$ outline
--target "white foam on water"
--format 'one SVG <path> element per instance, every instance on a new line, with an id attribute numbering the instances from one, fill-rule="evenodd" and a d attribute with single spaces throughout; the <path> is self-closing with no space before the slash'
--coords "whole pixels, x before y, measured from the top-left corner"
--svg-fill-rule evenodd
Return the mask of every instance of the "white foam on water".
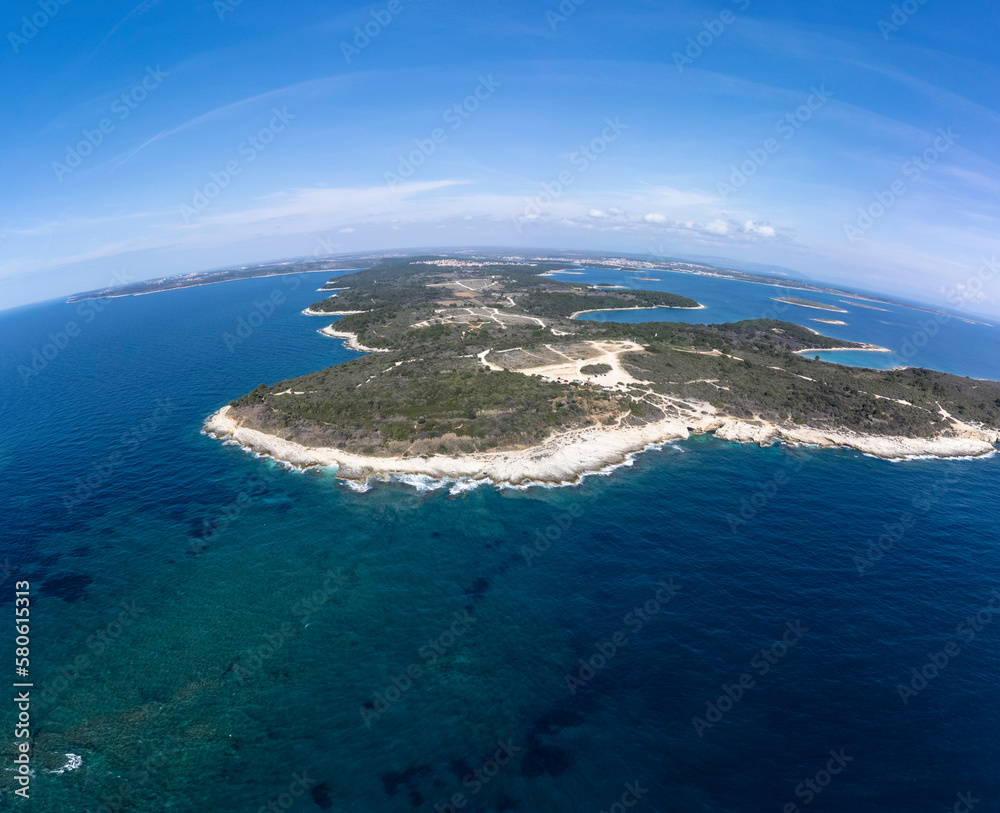
<path id="1" fill-rule="evenodd" d="M 390 477 L 390 481 L 397 482 L 407 485 L 422 493 L 437 490 L 446 486 L 451 480 L 448 478 L 434 478 L 428 475 L 414 474 L 395 474 Z"/>
<path id="2" fill-rule="evenodd" d="M 486 479 L 479 479 L 463 478 L 454 482 L 449 491 L 450 495 L 458 495 L 470 492 L 484 485 L 490 485 L 490 481 Z"/>
<path id="3" fill-rule="evenodd" d="M 78 769 L 82 766 L 82 757 L 71 753 L 66 753 L 67 763 L 62 768 L 53 770 L 46 770 L 45 773 L 56 774 L 60 774 Z"/>
<path id="4" fill-rule="evenodd" d="M 886 459 L 892 463 L 903 463 L 918 460 L 966 461 L 987 459 L 999 454 L 995 448 L 993 451 L 980 455 L 948 456 L 926 455 L 916 455 L 900 458 L 880 458 L 874 455 L 863 453 L 866 457 L 875 457 L 878 459 Z"/>
<path id="5" fill-rule="evenodd" d="M 343 480 L 342 483 L 348 489 L 357 493 L 364 493 L 370 491 L 373 487 L 370 478 L 363 481 L 351 480 Z"/>

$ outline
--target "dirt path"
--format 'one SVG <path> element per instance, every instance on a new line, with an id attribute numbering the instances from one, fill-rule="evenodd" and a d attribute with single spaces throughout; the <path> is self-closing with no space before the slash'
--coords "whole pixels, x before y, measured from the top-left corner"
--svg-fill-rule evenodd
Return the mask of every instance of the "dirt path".
<path id="1" fill-rule="evenodd" d="M 585 343 L 597 350 L 598 354 L 579 359 L 573 358 L 547 344 L 549 350 L 566 359 L 564 363 L 551 364 L 533 367 L 520 368 L 515 371 L 528 375 L 534 375 L 554 379 L 561 379 L 583 383 L 595 383 L 610 388 L 624 388 L 631 385 L 650 384 L 634 377 L 622 366 L 620 358 L 623 353 L 643 351 L 642 346 L 634 342 L 619 341 L 611 342 L 589 341 Z M 609 372 L 598 375 L 589 375 L 582 372 L 584 366 L 604 364 L 612 368 Z M 486 359 L 490 351 L 479 354 L 480 361 L 491 369 L 500 369 Z"/>

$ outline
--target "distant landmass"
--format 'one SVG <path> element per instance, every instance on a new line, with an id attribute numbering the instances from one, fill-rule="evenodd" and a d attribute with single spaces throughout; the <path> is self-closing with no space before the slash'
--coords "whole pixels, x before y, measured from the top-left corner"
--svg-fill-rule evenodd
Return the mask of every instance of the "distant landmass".
<path id="1" fill-rule="evenodd" d="M 715 277 L 849 297 L 853 300 L 896 305 L 935 314 L 945 313 L 932 308 L 873 295 L 862 295 L 843 289 L 814 283 L 784 275 L 795 273 L 780 267 L 741 262 L 747 268 L 771 269 L 772 273 L 761 273 L 673 258 L 642 255 L 578 251 L 540 252 L 536 250 L 470 249 L 443 249 L 430 251 L 454 268 L 475 267 L 485 262 L 508 267 L 518 265 L 555 271 L 581 265 L 612 270 L 665 271 Z M 412 256 L 416 253 L 395 251 L 377 253 L 367 252 L 316 258 L 300 258 L 154 279 L 75 294 L 66 301 L 140 295 L 248 278 L 329 270 L 345 270 L 369 266 L 373 263 Z M 955 316 L 969 323 L 984 324 L 967 318 Z"/>
<path id="2" fill-rule="evenodd" d="M 225 269 L 193 273 L 149 280 L 121 285 L 72 295 L 66 300 L 71 303 L 88 299 L 109 298 L 140 295 L 212 284 L 229 281 L 287 274 L 305 273 L 329 270 L 340 270 L 358 267 L 343 260 L 324 260 L 290 260 L 258 265 L 233 267 Z"/>

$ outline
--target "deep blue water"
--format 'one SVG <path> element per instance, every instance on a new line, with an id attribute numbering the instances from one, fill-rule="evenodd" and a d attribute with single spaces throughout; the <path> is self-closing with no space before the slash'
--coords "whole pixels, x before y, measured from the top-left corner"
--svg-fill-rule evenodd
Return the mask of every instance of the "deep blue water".
<path id="1" fill-rule="evenodd" d="M 199 434 L 204 416 L 251 388 L 339 362 L 355 355 L 314 331 L 326 322 L 300 314 L 328 275 L 261 279 L 103 302 L 90 319 L 88 306 L 50 303 L 0 314 L 0 507 L 6 522 L 0 554 L 0 605 L 12 610 L 14 579 L 31 580 L 35 756 L 31 811 L 257 811 L 273 802 L 297 811 L 433 811 L 461 801 L 463 811 L 609 811 L 633 782 L 643 791 L 638 811 L 940 811 L 971 790 L 981 811 L 997 810 L 1000 797 L 1000 616 L 987 609 L 1000 585 L 1000 459 L 889 463 L 849 451 L 742 446 L 705 436 L 640 455 L 632 466 L 568 489 L 479 490 L 458 495 L 388 483 L 357 494 L 326 473 L 292 473 Z M 995 336 L 976 345 L 955 319 L 926 350 L 951 371 L 983 375 L 997 367 Z M 727 317 L 720 300 L 746 301 L 716 280 L 685 278 L 682 289 Z M 953 641 L 947 662 L 905 706 L 897 688 Z M 847 337 L 895 346 L 853 309 Z M 13 810 L 10 741 L 5 733 L 0 799 Z M 53 338 L 63 344 L 35 377 L 18 374 Z M 322 786 L 299 798 L 286 794 L 301 771 Z M 875 539 L 902 532 L 880 559 L 867 558 Z M 268 316 L 251 316 L 274 291 L 287 298 Z M 68 753 L 82 757 L 81 768 L 57 774 Z M 843 754 L 843 769 L 830 779 L 831 750 Z M 611 658 L 591 675 L 579 661 Z M 257 325 L 245 338 L 237 338 L 241 318 Z M 497 765 L 498 740 L 514 755 Z"/>

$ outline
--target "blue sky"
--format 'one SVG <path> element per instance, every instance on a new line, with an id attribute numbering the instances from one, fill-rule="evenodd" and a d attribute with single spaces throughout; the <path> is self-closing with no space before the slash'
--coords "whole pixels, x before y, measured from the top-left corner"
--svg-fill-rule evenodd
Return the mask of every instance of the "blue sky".
<path id="1" fill-rule="evenodd" d="M 1000 252 L 1000 51 L 996 47 L 1000 1 L 973 4 L 724 0 L 718 2 L 389 0 L 372 4 L 219 0 L 85 3 L 81 0 L 11 0 L 0 14 L 4 134 L 0 142 L 0 279 L 5 307 L 114 283 L 295 256 L 424 246 L 526 246 L 723 257 L 784 266 L 816 279 L 906 296 L 960 310 L 1000 315 L 1000 275 L 990 263 Z"/>

